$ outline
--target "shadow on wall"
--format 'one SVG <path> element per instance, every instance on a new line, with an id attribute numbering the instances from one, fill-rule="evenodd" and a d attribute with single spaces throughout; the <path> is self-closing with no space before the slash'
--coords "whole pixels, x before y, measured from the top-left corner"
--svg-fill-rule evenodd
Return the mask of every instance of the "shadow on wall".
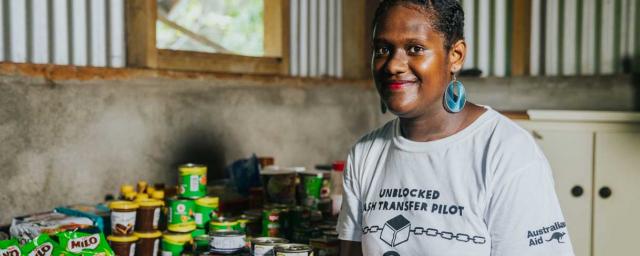
<path id="1" fill-rule="evenodd" d="M 177 170 L 180 165 L 188 163 L 202 164 L 208 167 L 207 179 L 211 180 L 228 178 L 225 172 L 224 174 L 225 160 L 225 148 L 224 143 L 220 140 L 221 136 L 217 136 L 211 131 L 205 131 L 198 129 L 190 129 L 185 132 L 185 136 L 178 141 L 177 140 L 177 145 L 170 156 L 172 160 L 171 163 L 173 170 Z"/>

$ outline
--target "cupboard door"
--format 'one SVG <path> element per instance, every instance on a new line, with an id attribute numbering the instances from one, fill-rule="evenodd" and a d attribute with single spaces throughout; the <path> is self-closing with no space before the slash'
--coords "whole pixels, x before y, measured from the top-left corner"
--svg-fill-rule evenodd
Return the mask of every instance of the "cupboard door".
<path id="1" fill-rule="evenodd" d="M 543 151 L 549 162 L 553 172 L 556 190 L 567 225 L 574 250 L 576 256 L 591 256 L 591 235 L 592 181 L 593 133 L 586 131 L 559 131 L 539 129 L 530 130 L 536 141 Z"/>
<path id="2" fill-rule="evenodd" d="M 617 255 L 637 255 L 640 226 L 640 183 L 640 132 L 598 132 L 596 136 L 595 149 L 594 211 L 594 256 Z"/>

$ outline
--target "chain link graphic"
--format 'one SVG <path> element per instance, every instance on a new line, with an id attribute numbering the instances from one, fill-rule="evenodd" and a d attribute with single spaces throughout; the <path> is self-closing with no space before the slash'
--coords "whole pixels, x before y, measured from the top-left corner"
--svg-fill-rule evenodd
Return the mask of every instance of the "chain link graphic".
<path id="1" fill-rule="evenodd" d="M 472 236 L 467 234 L 461 233 L 454 234 L 453 232 L 444 231 L 440 231 L 434 228 L 414 227 L 416 228 L 410 229 L 411 233 L 418 236 L 423 235 L 430 237 L 439 237 L 443 239 L 450 240 L 454 240 L 462 242 L 468 242 L 470 241 L 476 244 L 483 244 L 486 242 L 486 238 L 481 236 Z M 376 233 L 384 229 L 384 227 L 380 227 L 376 225 L 371 226 L 366 226 L 362 229 L 363 235 L 370 233 Z"/>

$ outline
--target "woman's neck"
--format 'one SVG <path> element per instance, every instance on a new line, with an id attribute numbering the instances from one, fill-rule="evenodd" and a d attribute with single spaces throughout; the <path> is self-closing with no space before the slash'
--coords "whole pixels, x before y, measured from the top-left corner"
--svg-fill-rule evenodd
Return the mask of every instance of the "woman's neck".
<path id="1" fill-rule="evenodd" d="M 469 103 L 461 112 L 453 114 L 448 112 L 442 108 L 436 109 L 417 118 L 400 118 L 400 130 L 403 137 L 413 141 L 426 142 L 441 139 L 452 135 L 460 131 L 468 126 L 480 116 L 485 111 L 485 109 L 474 104 Z"/>

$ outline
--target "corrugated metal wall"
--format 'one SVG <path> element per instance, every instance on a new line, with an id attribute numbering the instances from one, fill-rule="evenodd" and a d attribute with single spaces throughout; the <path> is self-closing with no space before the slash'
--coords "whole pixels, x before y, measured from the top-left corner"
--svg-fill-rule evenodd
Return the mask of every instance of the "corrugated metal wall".
<path id="1" fill-rule="evenodd" d="M 622 73 L 624 60 L 640 55 L 640 14 L 640 1 L 636 0 L 532 0 L 530 66 L 531 75 L 546 75 L 550 76 L 563 75 L 589 75 Z M 511 27 L 512 0 L 461 0 L 465 13 L 465 36 L 469 50 L 464 68 L 477 68 L 483 71 L 483 76 L 510 76 Z"/>
<path id="2" fill-rule="evenodd" d="M 321 77 L 325 76 L 336 77 L 342 77 L 342 31 L 341 27 L 342 21 L 342 9 L 341 11 L 342 0 L 290 0 L 291 23 L 290 24 L 290 43 L 291 47 L 290 52 L 290 74 L 294 76 L 313 77 Z"/>
<path id="3" fill-rule="evenodd" d="M 19 63 L 47 63 L 63 65 L 91 66 L 102 67 L 124 67 L 126 58 L 125 51 L 124 0 L 0 0 L 0 25 L 3 29 L 0 35 L 0 61 L 7 61 Z"/>
<path id="4" fill-rule="evenodd" d="M 623 62 L 636 56 L 640 55 L 640 46 L 638 38 L 640 34 L 640 1 L 636 0 L 532 0 L 532 31 L 531 54 L 531 75 L 585 75 L 621 73 L 623 69 Z"/>

